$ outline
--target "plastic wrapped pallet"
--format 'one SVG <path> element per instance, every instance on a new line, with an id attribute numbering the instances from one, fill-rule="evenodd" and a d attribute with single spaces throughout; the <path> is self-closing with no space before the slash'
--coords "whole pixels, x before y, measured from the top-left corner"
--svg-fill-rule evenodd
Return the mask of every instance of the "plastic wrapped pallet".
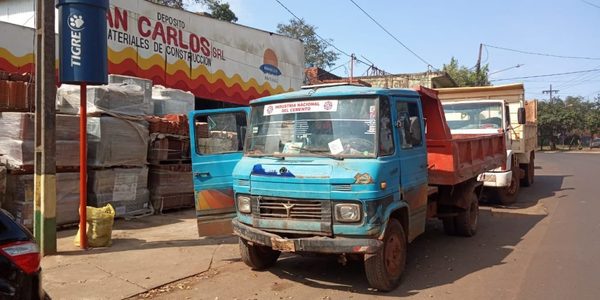
<path id="1" fill-rule="evenodd" d="M 3 158 L 11 169 L 18 169 L 24 166 L 32 166 L 34 159 L 34 145 L 35 117 L 33 113 L 4 112 L 0 114 L 0 154 L 3 154 Z M 73 167 L 78 166 L 79 152 L 79 117 L 70 115 L 56 115 L 56 163 L 58 167 Z"/>
<path id="2" fill-rule="evenodd" d="M 110 84 L 99 86 L 91 86 L 87 88 L 87 110 L 88 114 L 93 113 L 103 113 L 101 112 L 137 116 L 141 116 L 151 114 L 152 105 L 149 98 L 144 97 L 144 89 L 140 86 L 136 84 Z M 80 88 L 76 85 L 62 85 L 57 91 L 56 99 L 58 112 L 66 114 L 79 114 L 80 110 Z"/>
<path id="3" fill-rule="evenodd" d="M 190 142 L 188 137 L 170 135 L 156 134 L 152 136 L 149 148 L 148 159 L 152 164 L 157 164 L 165 161 L 186 160 L 190 160 Z"/>
<path id="4" fill-rule="evenodd" d="M 90 170 L 88 173 L 88 205 L 99 207 L 104 206 L 109 203 L 115 208 L 116 214 L 119 217 L 151 213 L 152 209 L 149 200 L 149 192 L 147 188 L 148 178 L 148 167 L 142 167 L 140 168 L 115 168 L 99 170 Z"/>
<path id="5" fill-rule="evenodd" d="M 197 150 L 201 153 L 206 154 L 216 153 L 233 152 L 238 151 L 239 143 L 237 133 L 233 132 L 223 131 L 210 131 L 210 138 L 198 138 Z"/>
<path id="6" fill-rule="evenodd" d="M 171 165 L 154 165 L 150 167 L 149 178 L 149 184 L 152 195 L 164 195 L 184 193 L 193 193 L 194 191 L 191 164 L 173 164 Z"/>
<path id="7" fill-rule="evenodd" d="M 160 116 L 168 114 L 187 114 L 194 109 L 195 97 L 192 93 L 181 90 L 168 88 L 159 85 L 153 86 L 152 95 L 152 100 L 154 108 L 154 114 Z"/>
<path id="8" fill-rule="evenodd" d="M 148 111 L 151 115 L 154 110 L 153 106 L 152 97 L 152 90 L 153 84 L 152 80 L 131 76 L 111 74 L 108 77 L 108 84 L 121 84 L 136 85 L 141 87 L 143 91 L 144 95 L 144 102 L 149 103 Z"/>
<path id="9" fill-rule="evenodd" d="M 88 133 L 88 165 L 95 167 L 130 166 L 140 166 L 147 164 L 147 159 L 149 135 L 148 131 L 147 122 L 126 120 L 118 118 L 106 116 L 100 117 L 92 117 L 88 119 L 87 127 Z"/>
<path id="10" fill-rule="evenodd" d="M 9 191 L 6 196 L 5 208 L 14 215 L 17 220 L 24 225 L 31 228 L 33 221 L 34 185 L 34 179 L 33 175 L 11 175 L 7 176 L 7 190 Z M 78 222 L 79 218 L 79 173 L 56 173 L 56 199 L 57 203 L 56 210 L 56 219 L 57 225 L 73 224 Z"/>

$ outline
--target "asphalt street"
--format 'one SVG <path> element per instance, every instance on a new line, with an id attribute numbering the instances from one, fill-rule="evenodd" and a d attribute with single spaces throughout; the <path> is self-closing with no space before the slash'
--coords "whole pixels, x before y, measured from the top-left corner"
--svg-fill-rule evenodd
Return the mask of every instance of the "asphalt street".
<path id="1" fill-rule="evenodd" d="M 240 261 L 237 247 L 230 245 L 219 250 L 217 266 L 204 273 L 169 285 L 140 296 L 162 299 L 361 299 L 404 297 L 419 299 L 599 299 L 600 292 L 600 218 L 597 214 L 600 210 L 600 154 L 538 153 L 535 182 L 533 186 L 521 189 L 518 202 L 509 208 L 482 204 L 479 231 L 475 237 L 465 238 L 445 236 L 440 221 L 429 221 L 427 232 L 409 245 L 407 267 L 400 287 L 391 293 L 379 293 L 368 288 L 361 262 L 350 262 L 344 266 L 334 257 L 303 257 L 284 254 L 275 267 L 263 272 L 253 272 Z"/>

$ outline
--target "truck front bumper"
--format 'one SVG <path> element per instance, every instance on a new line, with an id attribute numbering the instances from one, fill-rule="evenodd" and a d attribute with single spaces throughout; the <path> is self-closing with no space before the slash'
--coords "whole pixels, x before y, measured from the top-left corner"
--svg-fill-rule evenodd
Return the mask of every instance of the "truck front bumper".
<path id="1" fill-rule="evenodd" d="M 488 172 L 479 174 L 477 180 L 484 183 L 482 184 L 487 187 L 506 187 L 510 186 L 512 175 L 512 169 L 511 171 L 499 172 Z"/>
<path id="2" fill-rule="evenodd" d="M 377 252 L 382 246 L 383 242 L 375 238 L 357 238 L 337 237 L 333 238 L 327 237 L 285 238 L 273 233 L 266 232 L 242 223 L 235 218 L 233 221 L 233 230 L 235 234 L 244 239 L 257 244 L 270 247 L 275 250 L 286 252 L 308 252 L 337 254 L 348 253 L 369 253 L 369 254 Z"/>

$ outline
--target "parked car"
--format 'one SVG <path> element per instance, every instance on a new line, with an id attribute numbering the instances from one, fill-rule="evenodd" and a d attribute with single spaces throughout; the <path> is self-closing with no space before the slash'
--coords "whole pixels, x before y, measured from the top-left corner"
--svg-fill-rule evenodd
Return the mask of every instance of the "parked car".
<path id="1" fill-rule="evenodd" d="M 596 138 L 592 140 L 590 144 L 590 148 L 600 148 L 600 138 Z"/>
<path id="2" fill-rule="evenodd" d="M 9 213 L 4 210 L 0 209 L 0 299 L 42 299 L 47 298 L 41 286 L 41 268 L 40 266 L 41 258 L 38 247 L 31 233 L 21 225 L 17 223 Z"/>

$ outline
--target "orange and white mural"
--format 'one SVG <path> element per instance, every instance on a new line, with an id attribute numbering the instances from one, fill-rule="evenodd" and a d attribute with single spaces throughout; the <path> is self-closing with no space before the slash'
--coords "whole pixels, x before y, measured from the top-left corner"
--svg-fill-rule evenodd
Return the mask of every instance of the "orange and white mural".
<path id="1" fill-rule="evenodd" d="M 304 78 L 304 57 L 302 45 L 300 41 L 275 34 L 187 12 L 158 5 L 142 0 L 111 0 L 110 8 L 107 14 L 108 32 L 108 47 L 109 73 L 134 76 L 151 79 L 155 84 L 190 91 L 200 98 L 225 101 L 240 104 L 246 104 L 253 99 L 300 88 Z M 0 69 L 13 72 L 31 72 L 33 65 L 33 29 L 1 23 L 1 30 L 5 32 L 5 27 L 9 28 L 11 38 L 0 40 Z"/>

